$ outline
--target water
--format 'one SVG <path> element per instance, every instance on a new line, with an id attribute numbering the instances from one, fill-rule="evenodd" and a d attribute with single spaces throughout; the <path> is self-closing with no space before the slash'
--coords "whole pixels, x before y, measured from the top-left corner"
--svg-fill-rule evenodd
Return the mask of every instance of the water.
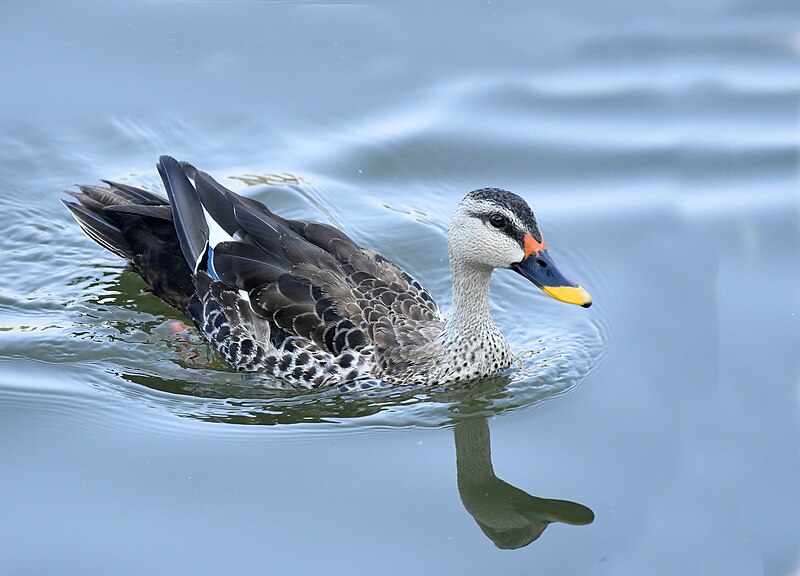
<path id="1" fill-rule="evenodd" d="M 7 574 L 276 573 L 721 574 L 793 574 L 800 568 L 798 427 L 798 130 L 800 115 L 798 8 L 793 2 L 617 3 L 406 3 L 88 1 L 4 3 L 0 23 L 0 210 L 3 229 L 0 250 L 0 562 Z M 163 152 L 189 161 L 285 215 L 329 221 L 404 266 L 448 308 L 449 284 L 444 229 L 455 203 L 470 189 L 491 185 L 512 189 L 529 199 L 561 271 L 590 289 L 596 305 L 586 310 L 552 301 L 516 275 L 498 270 L 492 283 L 493 314 L 524 363 L 503 378 L 456 390 L 296 393 L 269 390 L 253 379 L 230 371 L 206 345 L 172 334 L 181 315 L 144 291 L 140 280 L 83 235 L 58 201 L 64 188 L 108 178 L 158 188 L 154 162 Z"/>

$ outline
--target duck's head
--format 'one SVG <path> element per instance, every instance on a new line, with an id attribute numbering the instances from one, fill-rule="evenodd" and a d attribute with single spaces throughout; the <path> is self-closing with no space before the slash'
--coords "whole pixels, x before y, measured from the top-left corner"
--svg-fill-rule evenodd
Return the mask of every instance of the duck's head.
<path id="1" fill-rule="evenodd" d="M 493 268 L 508 268 L 517 272 L 532 282 L 550 296 L 561 301 L 588 307 L 592 304 L 592 298 L 584 288 L 566 279 L 559 271 L 548 253 L 546 244 L 542 236 L 531 208 L 521 197 L 505 190 L 493 188 L 485 188 L 470 192 L 458 205 L 448 229 L 448 241 L 451 259 L 454 263 Z"/>

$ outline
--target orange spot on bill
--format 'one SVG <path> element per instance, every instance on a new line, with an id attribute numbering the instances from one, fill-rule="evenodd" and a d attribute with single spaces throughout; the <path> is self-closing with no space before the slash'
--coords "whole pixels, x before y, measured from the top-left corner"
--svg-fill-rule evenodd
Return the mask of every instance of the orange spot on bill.
<path id="1" fill-rule="evenodd" d="M 546 249 L 546 244 L 543 239 L 541 243 L 537 241 L 529 234 L 526 234 L 524 238 L 524 245 L 525 255 L 526 259 L 530 255 L 545 249 Z"/>

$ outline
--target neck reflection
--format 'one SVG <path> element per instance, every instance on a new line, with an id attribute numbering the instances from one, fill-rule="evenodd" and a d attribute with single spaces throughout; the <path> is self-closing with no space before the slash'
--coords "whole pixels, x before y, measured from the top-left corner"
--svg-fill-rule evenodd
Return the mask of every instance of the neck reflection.
<path id="1" fill-rule="evenodd" d="M 541 498 L 533 496 L 495 476 L 491 460 L 490 433 L 486 417 L 472 417 L 458 423 L 454 429 L 456 452 L 458 490 L 463 504 L 487 537 L 500 549 L 517 549 L 528 545 L 539 537 L 550 523 L 559 522 L 575 525 L 585 525 L 594 521 L 594 513 L 587 507 L 571 501 Z"/>

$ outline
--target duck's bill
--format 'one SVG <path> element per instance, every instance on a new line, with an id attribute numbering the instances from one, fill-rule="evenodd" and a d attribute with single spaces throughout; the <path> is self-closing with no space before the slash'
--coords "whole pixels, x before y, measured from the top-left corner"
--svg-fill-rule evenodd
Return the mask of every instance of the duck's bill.
<path id="1" fill-rule="evenodd" d="M 582 287 L 566 279 L 559 271 L 548 254 L 546 248 L 528 256 L 521 262 L 512 265 L 512 269 L 528 279 L 554 299 L 567 303 L 588 307 L 592 305 L 592 299 L 589 293 Z"/>

